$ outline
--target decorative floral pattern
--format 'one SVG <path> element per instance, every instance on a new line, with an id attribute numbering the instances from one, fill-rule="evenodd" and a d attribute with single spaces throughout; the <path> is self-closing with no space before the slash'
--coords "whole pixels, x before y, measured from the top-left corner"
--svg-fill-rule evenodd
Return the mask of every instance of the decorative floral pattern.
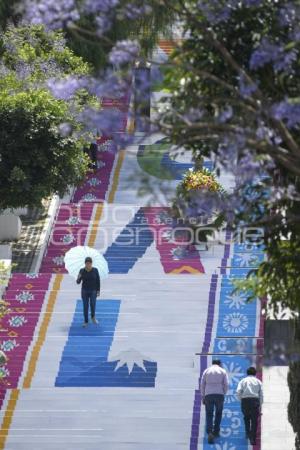
<path id="1" fill-rule="evenodd" d="M 105 152 L 110 150 L 111 145 L 111 141 L 108 140 L 98 146 L 98 151 L 101 152 Z"/>
<path id="2" fill-rule="evenodd" d="M 62 242 L 66 244 L 70 244 L 74 242 L 75 240 L 75 236 L 71 233 L 67 234 L 66 234 L 61 238 Z"/>
<path id="3" fill-rule="evenodd" d="M 233 314 L 228 314 L 224 317 L 223 322 L 223 327 L 227 332 L 232 333 L 240 333 L 247 329 L 248 327 L 249 322 L 247 316 L 243 314 L 237 313 L 231 313 Z"/>
<path id="4" fill-rule="evenodd" d="M 21 303 L 25 303 L 25 304 L 29 302 L 30 301 L 34 300 L 34 294 L 33 294 L 29 291 L 22 291 L 22 292 L 16 295 L 15 298 L 15 299 Z"/>
<path id="5" fill-rule="evenodd" d="M 64 257 L 62 254 L 61 256 L 57 256 L 52 258 L 52 260 L 54 263 L 55 264 L 58 266 L 63 266 L 64 264 Z"/>
<path id="6" fill-rule="evenodd" d="M 232 388 L 232 386 L 236 386 L 239 382 L 244 376 L 244 371 L 241 366 L 233 361 L 229 363 L 223 363 L 223 367 L 226 371 L 228 375 L 229 380 L 229 384 Z"/>
<path id="7" fill-rule="evenodd" d="M 231 308 L 239 309 L 246 305 L 246 300 L 247 296 L 240 293 L 234 293 L 234 294 L 226 296 L 225 303 L 226 304 Z"/>
<path id="8" fill-rule="evenodd" d="M 187 255 L 187 250 L 183 247 L 178 246 L 171 250 L 171 255 L 172 253 L 173 260 L 179 260 L 184 259 Z"/>
<path id="9" fill-rule="evenodd" d="M 97 163 L 97 168 L 100 169 L 106 166 L 106 163 L 100 160 L 98 160 Z"/>
<path id="10" fill-rule="evenodd" d="M 259 262 L 258 258 L 254 255 L 250 253 L 240 253 L 237 257 L 237 261 L 240 265 L 240 267 L 249 267 L 257 265 Z"/>
<path id="11" fill-rule="evenodd" d="M 79 224 L 81 223 L 78 217 L 76 216 L 72 216 L 65 222 L 69 225 L 74 225 Z"/>
<path id="12" fill-rule="evenodd" d="M 14 338 L 13 340 L 7 340 L 2 342 L 1 347 L 0 347 L 2 351 L 7 352 L 8 352 L 19 346 L 19 345 Z"/>
<path id="13" fill-rule="evenodd" d="M 96 186 L 101 184 L 101 182 L 98 178 L 94 177 L 90 178 L 87 182 L 87 184 L 89 184 L 91 186 Z"/>
<path id="14" fill-rule="evenodd" d="M 84 195 L 81 199 L 82 201 L 91 202 L 96 201 L 97 199 L 97 198 L 94 194 L 90 193 L 88 193 Z"/>
<path id="15" fill-rule="evenodd" d="M 27 275 L 26 273 L 26 278 L 33 279 L 39 278 L 39 274 L 37 273 L 28 273 Z"/>
<path id="16" fill-rule="evenodd" d="M 9 323 L 11 327 L 20 327 L 27 323 L 27 319 L 23 316 L 14 316 L 9 319 Z"/>
<path id="17" fill-rule="evenodd" d="M 220 434 L 222 438 L 228 438 L 232 436 L 237 435 L 239 434 L 239 430 L 242 424 L 242 421 L 240 416 L 239 411 L 233 409 L 225 408 L 223 411 L 223 418 L 225 419 L 223 423 L 225 422 L 227 424 L 222 425 L 221 429 Z"/>

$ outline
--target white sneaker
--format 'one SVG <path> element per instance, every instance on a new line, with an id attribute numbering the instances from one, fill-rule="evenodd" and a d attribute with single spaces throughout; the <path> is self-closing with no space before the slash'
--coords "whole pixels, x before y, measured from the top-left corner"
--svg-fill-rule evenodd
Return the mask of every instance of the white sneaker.
<path id="1" fill-rule="evenodd" d="M 86 328 L 88 325 L 87 321 L 86 323 L 85 321 L 82 325 L 83 328 Z"/>
<path id="2" fill-rule="evenodd" d="M 96 318 L 94 317 L 93 316 L 92 321 L 94 324 L 98 324 L 98 322 Z"/>

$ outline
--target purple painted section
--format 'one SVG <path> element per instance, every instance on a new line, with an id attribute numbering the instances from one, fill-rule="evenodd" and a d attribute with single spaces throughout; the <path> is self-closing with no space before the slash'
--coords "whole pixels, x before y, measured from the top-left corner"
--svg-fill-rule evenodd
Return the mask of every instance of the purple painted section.
<path id="1" fill-rule="evenodd" d="M 209 301 L 206 326 L 204 341 L 201 353 L 205 354 L 209 351 L 209 347 L 211 342 L 212 331 L 212 327 L 214 318 L 215 304 L 216 294 L 216 290 L 218 278 L 216 274 L 212 275 L 211 283 L 209 295 Z"/>
<path id="2" fill-rule="evenodd" d="M 191 433 L 190 442 L 190 450 L 197 450 L 198 448 L 199 433 L 202 399 L 200 389 L 196 389 L 195 394 L 193 412 L 193 417 Z M 201 355 L 200 358 L 200 367 L 199 386 L 200 388 L 200 382 L 202 375 L 204 371 L 207 367 L 207 356 Z"/>
<path id="3" fill-rule="evenodd" d="M 230 245 L 231 233 L 230 229 L 227 228 L 226 230 L 225 237 L 225 241 L 228 242 L 229 240 L 229 243 L 226 243 L 224 247 L 224 254 L 223 258 L 221 262 L 221 267 L 220 271 L 221 275 L 226 275 L 226 270 L 227 264 L 230 254 Z"/>
<path id="4" fill-rule="evenodd" d="M 197 450 L 198 448 L 200 421 L 201 410 L 202 400 L 200 390 L 200 382 L 203 372 L 207 367 L 207 358 L 206 353 L 208 353 L 211 341 L 212 329 L 214 318 L 215 305 L 218 276 L 214 274 L 211 278 L 211 282 L 209 296 L 209 301 L 205 333 L 200 359 L 200 365 L 199 384 L 198 388 L 195 392 L 192 422 L 190 442 L 190 450 Z"/>

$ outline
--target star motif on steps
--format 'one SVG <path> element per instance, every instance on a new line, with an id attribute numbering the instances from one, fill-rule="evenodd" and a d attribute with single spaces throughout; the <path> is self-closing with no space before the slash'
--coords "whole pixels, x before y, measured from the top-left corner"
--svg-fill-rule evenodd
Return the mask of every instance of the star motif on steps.
<path id="1" fill-rule="evenodd" d="M 133 370 L 135 364 L 136 365 L 141 368 L 146 373 L 146 369 L 144 365 L 144 361 L 154 361 L 134 349 L 128 349 L 130 350 L 120 352 L 119 354 L 114 357 L 110 358 L 110 361 L 118 361 L 118 362 L 114 370 L 115 371 L 119 370 L 121 367 L 127 365 L 128 371 L 130 375 Z"/>

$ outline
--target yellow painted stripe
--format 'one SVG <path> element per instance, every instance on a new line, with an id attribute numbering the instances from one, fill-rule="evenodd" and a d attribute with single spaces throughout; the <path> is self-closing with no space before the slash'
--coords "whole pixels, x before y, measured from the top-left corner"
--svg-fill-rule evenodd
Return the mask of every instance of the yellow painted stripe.
<path id="1" fill-rule="evenodd" d="M 118 185 L 121 168 L 125 157 L 125 150 L 121 150 L 119 153 L 118 159 L 114 175 L 113 180 L 112 188 L 111 189 L 108 200 L 108 203 L 113 203 Z"/>
<path id="2" fill-rule="evenodd" d="M 168 273 L 173 274 L 178 274 L 184 272 L 186 272 L 194 274 L 203 274 L 200 271 L 187 265 L 184 265 L 179 268 L 175 269 Z"/>
<path id="3" fill-rule="evenodd" d="M 44 316 L 39 332 L 39 335 L 37 340 L 32 351 L 26 375 L 23 384 L 23 388 L 30 388 L 36 367 L 37 362 L 41 348 L 45 340 L 48 327 L 51 320 L 57 297 L 58 292 L 63 278 L 63 274 L 57 274 L 55 278 L 52 289 L 49 295 L 47 307 Z"/>
<path id="4" fill-rule="evenodd" d="M 19 389 L 12 389 L 11 392 L 6 411 L 2 422 L 0 434 L 0 450 L 4 449 L 8 434 L 11 424 L 13 418 L 13 414 L 19 397 L 20 392 Z"/>
<path id="5" fill-rule="evenodd" d="M 103 210 L 103 203 L 97 204 L 95 216 L 93 221 L 91 230 L 88 241 L 88 245 L 89 247 L 93 247 L 94 246 L 97 234 L 97 232 L 98 224 L 101 218 Z"/>

